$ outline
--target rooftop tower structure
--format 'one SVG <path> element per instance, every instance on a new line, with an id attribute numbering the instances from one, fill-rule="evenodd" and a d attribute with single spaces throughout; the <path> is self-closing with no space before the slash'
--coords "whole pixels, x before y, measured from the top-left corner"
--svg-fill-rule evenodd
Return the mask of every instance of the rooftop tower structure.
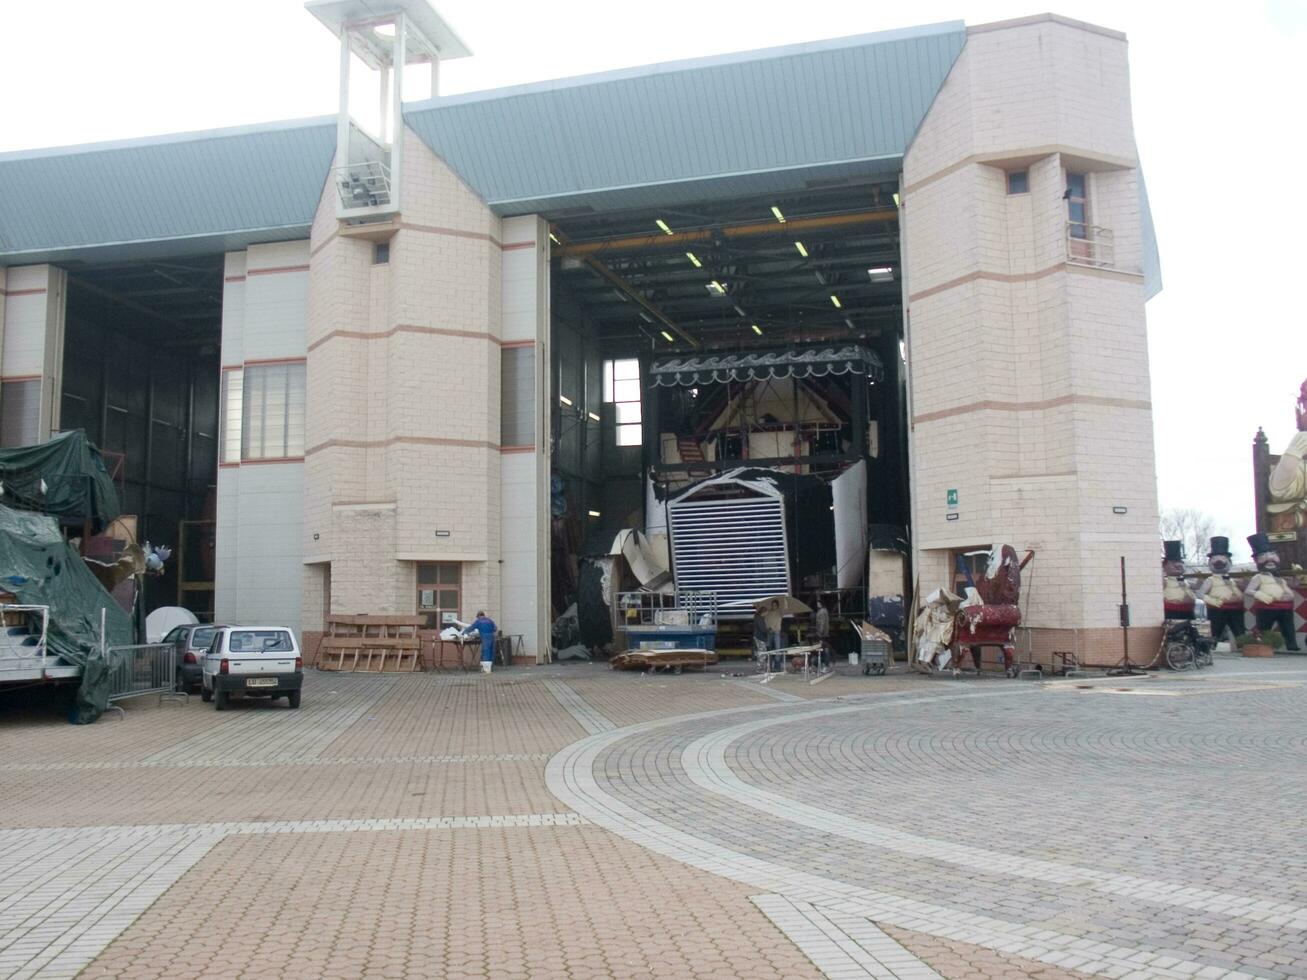
<path id="1" fill-rule="evenodd" d="M 440 61 L 468 56 L 471 52 L 426 0 L 309 0 L 304 6 L 340 40 L 339 97 L 336 158 L 331 178 L 337 190 L 337 217 L 354 225 L 383 219 L 400 212 L 404 127 L 402 119 L 404 65 L 429 64 L 431 75 L 431 98 L 437 96 Z M 379 112 L 376 132 L 369 132 L 351 113 L 351 71 L 355 59 L 379 78 Z"/>

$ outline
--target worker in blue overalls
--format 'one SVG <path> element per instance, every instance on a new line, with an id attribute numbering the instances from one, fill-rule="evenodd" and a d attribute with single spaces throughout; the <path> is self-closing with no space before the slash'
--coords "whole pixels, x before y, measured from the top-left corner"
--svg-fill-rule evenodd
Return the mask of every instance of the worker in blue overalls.
<path id="1" fill-rule="evenodd" d="M 475 631 L 480 634 L 481 642 L 481 673 L 490 673 L 492 668 L 497 627 L 494 621 L 487 616 L 484 611 L 478 611 L 474 620 L 463 632 L 468 635 Z"/>

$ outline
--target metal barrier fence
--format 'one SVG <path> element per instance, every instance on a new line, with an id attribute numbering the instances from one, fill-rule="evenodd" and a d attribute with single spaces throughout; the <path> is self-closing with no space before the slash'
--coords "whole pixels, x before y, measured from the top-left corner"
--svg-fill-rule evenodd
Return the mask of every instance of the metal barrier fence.
<path id="1" fill-rule="evenodd" d="M 177 649 L 171 644 L 147 644 L 143 645 L 109 647 L 107 653 L 110 670 L 110 702 L 148 694 L 157 694 L 163 697 L 175 694 L 177 663 Z"/>

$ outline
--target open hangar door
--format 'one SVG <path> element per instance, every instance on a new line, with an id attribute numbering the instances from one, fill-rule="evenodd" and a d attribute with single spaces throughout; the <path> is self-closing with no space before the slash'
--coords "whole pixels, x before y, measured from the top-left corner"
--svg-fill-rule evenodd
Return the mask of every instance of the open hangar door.
<path id="1" fill-rule="evenodd" d="M 217 465 L 223 258 L 222 254 L 112 263 L 65 262 L 68 280 L 60 428 L 81 428 L 104 453 L 122 499 L 123 514 L 134 516 L 136 540 L 173 549 L 161 576 L 145 576 L 140 615 L 162 606 L 184 605 L 203 619 L 212 619 L 216 469 Z M 91 544 L 103 551 L 124 533 L 121 527 Z"/>
<path id="2" fill-rule="evenodd" d="M 868 542 L 906 540 L 908 517 L 899 230 L 895 180 L 871 177 L 777 195 L 742 197 L 651 209 L 552 215 L 552 585 L 556 617 L 586 590 L 587 557 L 606 555 L 623 528 L 644 531 L 654 556 L 688 580 L 690 569 L 675 569 L 676 548 L 668 533 L 668 505 L 687 494 L 728 499 L 749 493 L 721 476 L 745 468 L 743 479 L 761 478 L 777 487 L 785 502 L 786 583 L 800 597 L 833 601 L 846 616 L 865 611 Z"/>

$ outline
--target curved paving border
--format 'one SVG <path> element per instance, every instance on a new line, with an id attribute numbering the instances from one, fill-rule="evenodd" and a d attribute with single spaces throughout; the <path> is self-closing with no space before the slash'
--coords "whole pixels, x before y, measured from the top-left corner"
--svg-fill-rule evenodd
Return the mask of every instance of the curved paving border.
<path id="1" fill-rule="evenodd" d="M 926 858 L 978 871 L 1018 876 L 1055 884 L 1089 884 L 1098 891 L 1204 912 L 1211 912 L 1298 930 L 1307 929 L 1307 908 L 1170 883 L 1132 875 L 1121 875 L 1063 863 L 1024 857 L 976 846 L 910 834 L 843 813 L 826 810 L 744 782 L 731 767 L 725 755 L 730 745 L 763 729 L 793 722 L 795 718 L 764 718 L 726 728 L 693 741 L 682 752 L 681 761 L 687 777 L 699 787 L 775 817 L 828 834 L 895 851 L 911 857 Z M 803 720 L 865 710 L 861 706 L 832 708 L 804 714 Z M 928 698 L 897 701 L 895 705 L 917 703 Z"/>
<path id="2" fill-rule="evenodd" d="M 595 764 L 601 754 L 624 740 L 679 724 L 765 712 L 768 718 L 735 727 L 739 730 L 785 724 L 816 717 L 930 702 L 1027 695 L 1039 689 L 1014 688 L 1001 691 L 910 697 L 886 695 L 858 699 L 858 703 L 829 708 L 778 704 L 723 710 L 654 721 L 594 734 L 565 748 L 551 759 L 546 770 L 546 785 L 555 796 L 584 818 L 652 851 L 766 892 L 754 901 L 785 929 L 774 913 L 776 896 L 800 914 L 811 908 L 833 925 L 835 916 L 874 928 L 876 921 L 1084 973 L 1134 980 L 1157 977 L 1183 978 L 1193 976 L 1242 980 L 1253 975 L 1154 952 L 1099 942 L 915 900 L 779 865 L 695 836 L 639 810 L 607 791 L 595 777 Z M 699 757 L 717 736 L 696 740 L 697 749 L 682 756 L 701 776 L 710 792 L 743 793 L 740 801 L 771 813 L 773 803 L 784 800 L 783 820 L 805 825 L 797 804 L 778 796 L 775 800 L 752 796 L 753 787 L 723 776 L 724 756 L 706 767 Z M 864 976 L 925 976 L 924 968 L 877 970 L 855 957 L 847 964 Z M 1080 868 L 1019 863 L 1021 870 L 1077 878 Z M 796 942 L 829 974 L 844 963 L 823 962 L 795 935 Z M 842 940 L 827 941 L 820 951 L 857 942 L 845 928 Z M 1191 897 L 1196 890 L 1163 891 L 1168 898 Z M 868 825 L 861 830 L 873 837 L 879 829 Z M 1005 862 L 1022 861 L 1009 855 L 994 855 Z M 1133 893 L 1136 898 L 1151 900 L 1152 895 Z M 1281 913 L 1297 918 L 1292 907 Z"/>

